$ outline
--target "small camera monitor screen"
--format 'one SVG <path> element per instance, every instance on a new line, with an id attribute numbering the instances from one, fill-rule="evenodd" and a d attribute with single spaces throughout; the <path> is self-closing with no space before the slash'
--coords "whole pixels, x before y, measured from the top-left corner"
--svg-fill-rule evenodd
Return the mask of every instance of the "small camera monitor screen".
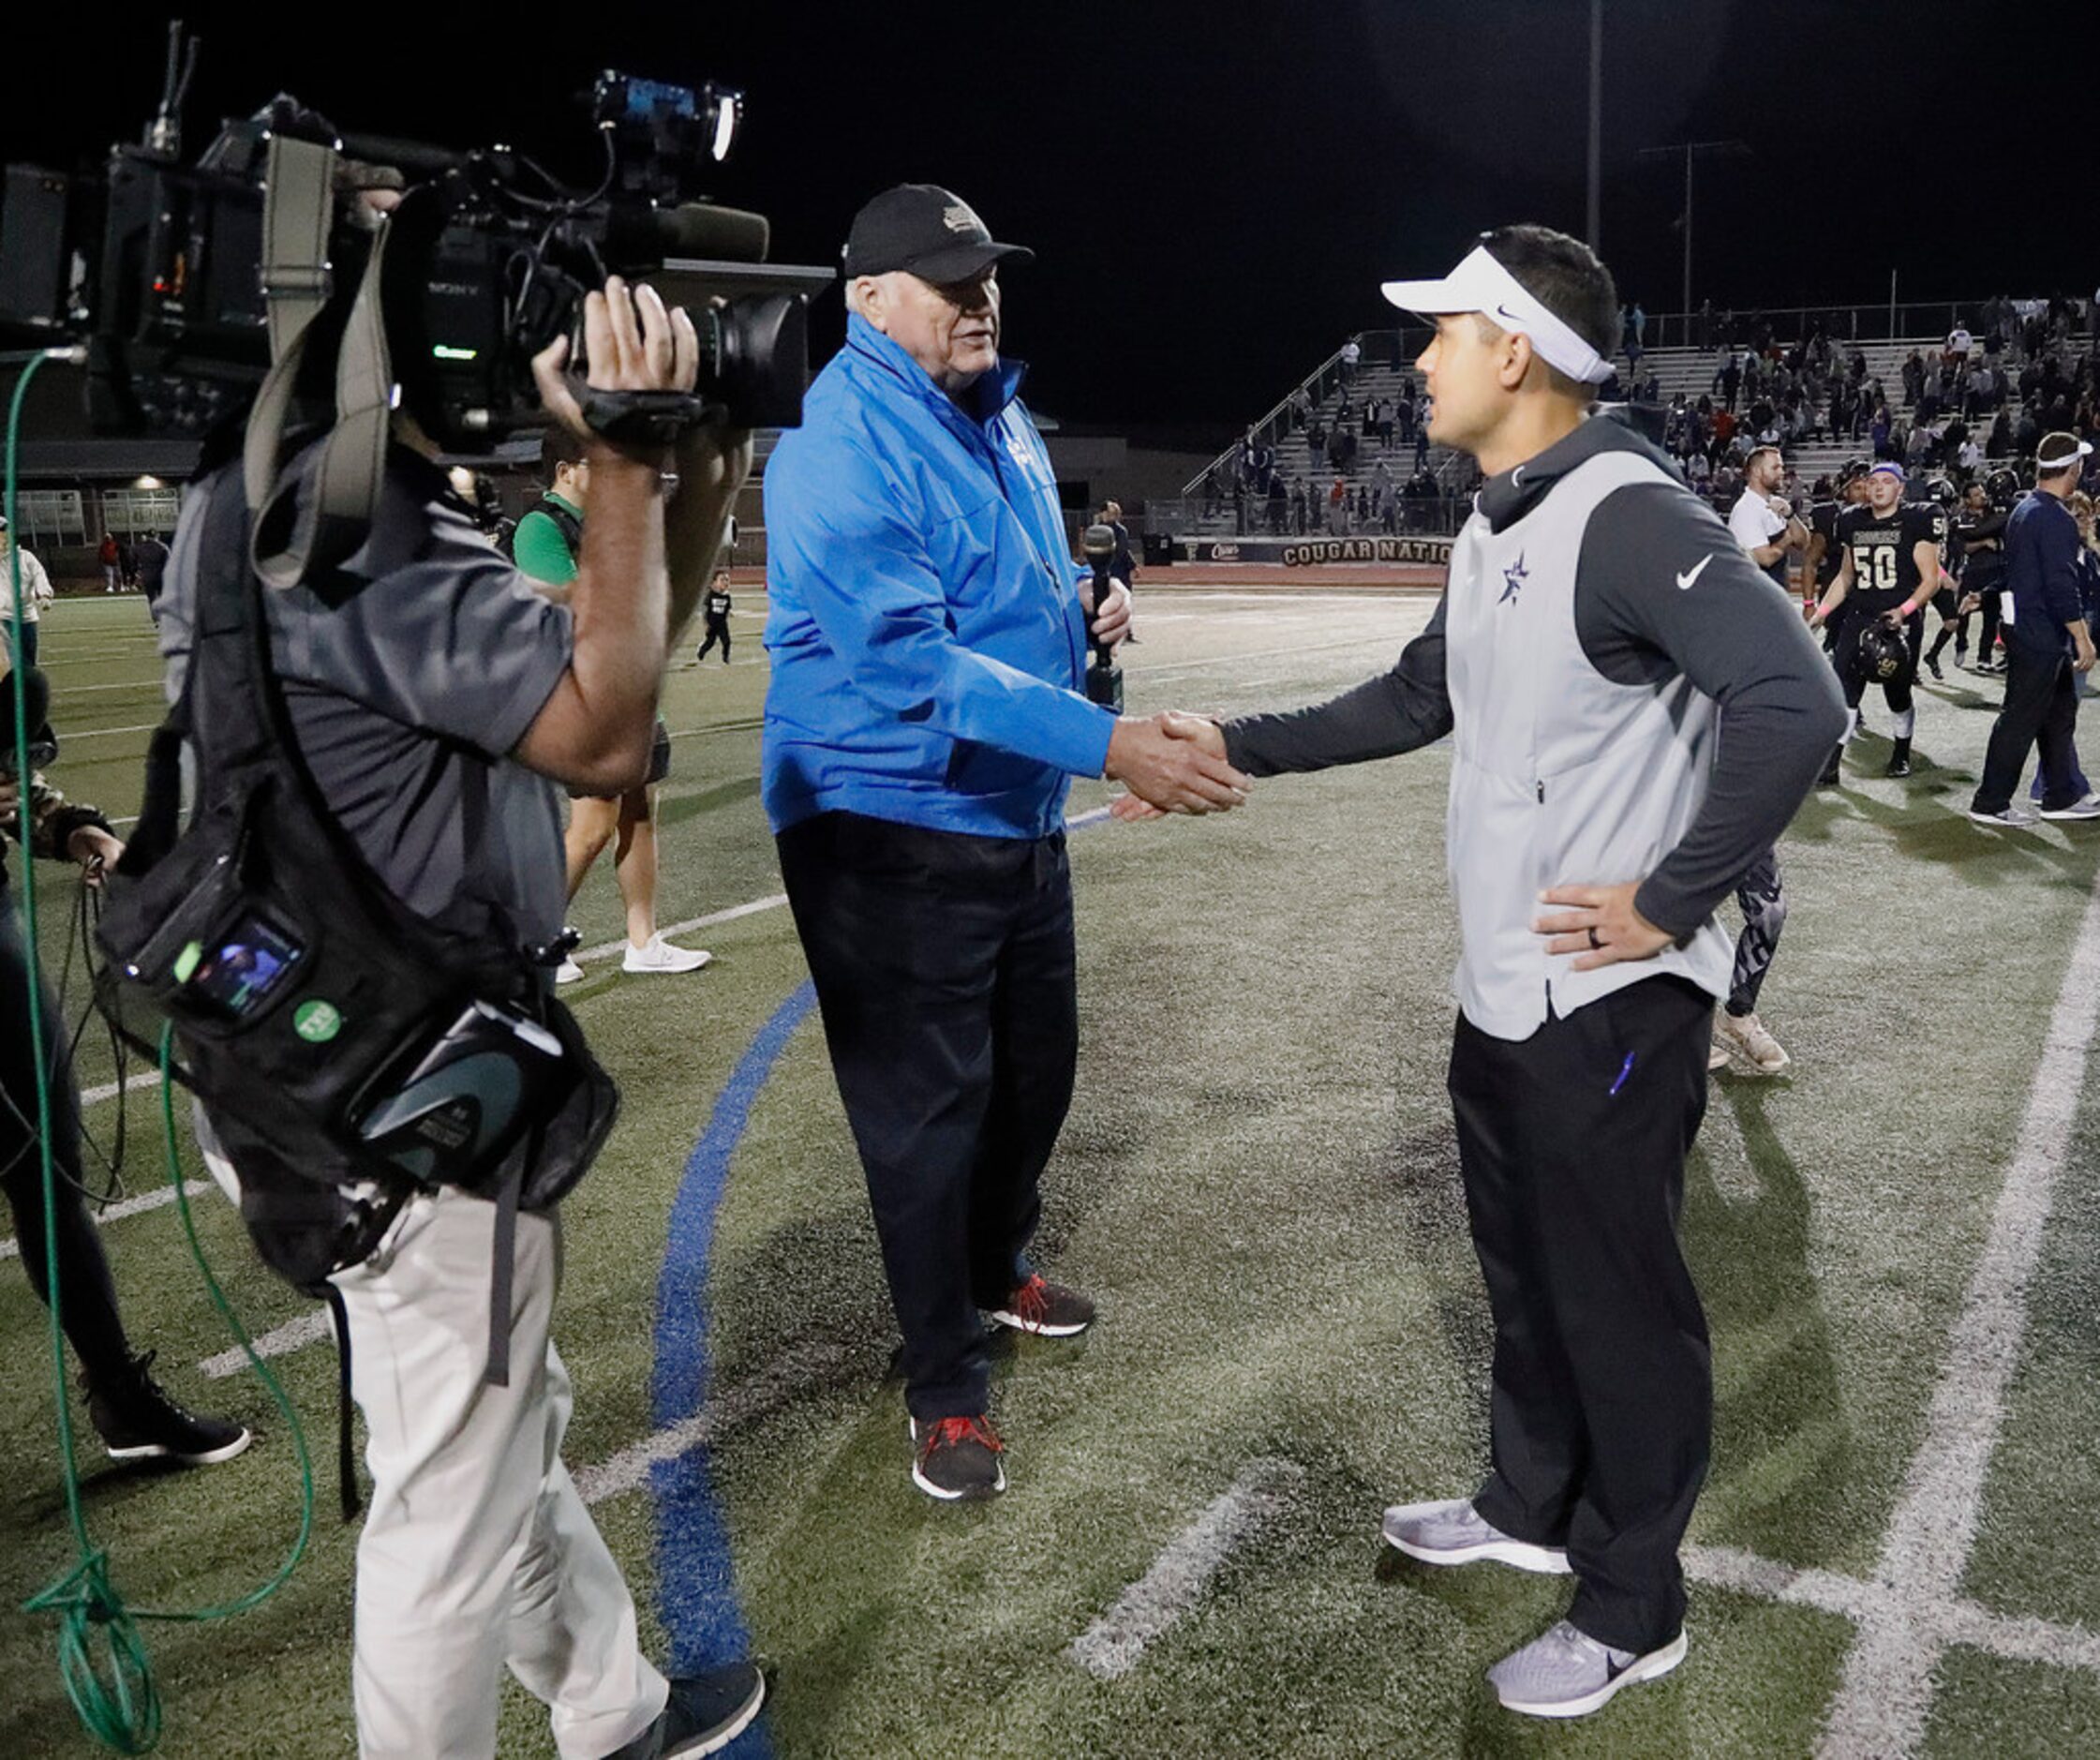
<path id="1" fill-rule="evenodd" d="M 234 1019 L 246 1019 L 259 1009 L 303 955 L 302 947 L 266 920 L 250 916 L 237 919 L 219 938 L 217 946 L 205 951 L 188 977 L 184 987 L 195 996 L 212 1004 Z"/>

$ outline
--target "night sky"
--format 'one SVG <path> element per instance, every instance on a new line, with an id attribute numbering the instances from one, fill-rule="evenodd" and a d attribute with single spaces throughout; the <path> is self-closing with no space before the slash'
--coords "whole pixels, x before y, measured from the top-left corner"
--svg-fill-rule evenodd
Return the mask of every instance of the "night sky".
<path id="1" fill-rule="evenodd" d="M 325 29 L 326 7 L 191 7 L 185 15 L 206 42 L 186 143 L 193 154 L 226 115 L 288 89 L 344 127 L 466 145 L 503 139 L 585 181 L 598 149 L 573 97 L 603 65 L 663 80 L 741 83 L 750 94 L 747 134 L 709 193 L 772 216 L 776 259 L 834 263 L 854 209 L 874 190 L 904 179 L 944 182 L 974 203 L 998 236 L 1035 246 L 1038 263 L 1007 275 L 1007 350 L 1033 362 L 1031 401 L 1071 421 L 1227 426 L 1259 413 L 1352 329 L 1393 321 L 1378 280 L 1441 271 L 1482 228 L 1518 218 L 1584 228 L 1588 0 L 1318 0 L 1035 5 L 585 4 L 563 7 L 559 32 L 522 30 L 523 7 L 360 6 Z M 1904 300 L 2092 291 L 2100 276 L 2092 196 L 2100 6 L 2074 0 L 2019 12 L 1917 0 L 1815 5 L 1803 0 L 1605 0 L 1603 248 L 1624 295 L 1656 313 L 1678 307 L 1682 164 L 1640 159 L 1639 149 L 1693 139 L 1741 139 L 1750 156 L 1700 165 L 1693 290 L 1718 306 L 1886 302 L 1892 268 Z M 158 93 L 164 13 L 18 7 L 11 13 L 0 157 L 66 166 L 141 127 Z M 842 321 L 828 302 L 815 329 L 820 357 L 835 345 Z"/>

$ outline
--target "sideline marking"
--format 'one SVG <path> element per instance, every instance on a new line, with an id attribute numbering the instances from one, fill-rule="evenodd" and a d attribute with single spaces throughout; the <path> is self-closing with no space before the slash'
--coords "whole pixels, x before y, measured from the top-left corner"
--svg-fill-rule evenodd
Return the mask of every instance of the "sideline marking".
<path id="1" fill-rule="evenodd" d="M 707 1339 L 706 1294 L 715 1220 L 735 1153 L 748 1126 L 752 1110 L 796 1030 L 815 1007 L 814 985 L 805 980 L 781 1004 L 746 1050 L 717 1099 L 706 1128 L 693 1150 L 671 1211 L 656 1298 L 651 1400 L 652 1423 L 657 1432 L 692 1423 L 695 1440 L 680 1453 L 650 1463 L 647 1469 L 658 1507 L 658 1601 L 670 1645 L 670 1673 L 686 1674 L 742 1657 L 751 1646 L 736 1594 L 725 1525 L 709 1482 L 706 1417 L 709 1362 Z"/>
<path id="2" fill-rule="evenodd" d="M 1934 1667 L 1950 1640 L 1934 1617 L 1958 1602 L 1973 1543 L 1988 1470 L 2003 1422 L 2005 1395 L 2026 1331 L 2026 1300 L 2074 1126 L 2089 1052 L 2100 1023 L 2100 887 L 2087 906 L 2035 1071 L 2014 1156 L 1933 1393 L 1927 1425 L 1887 1533 L 1874 1577 L 1887 1596 L 1866 1611 L 1816 1751 L 1823 1760 L 1908 1754 L 1920 1745 L 1932 1700 Z"/>
<path id="3" fill-rule="evenodd" d="M 252 1341 L 257 1356 L 266 1359 L 278 1356 L 332 1336 L 332 1322 L 328 1307 L 322 1306 L 256 1336 Z M 221 1380 L 240 1373 L 249 1365 L 246 1352 L 236 1346 L 201 1361 L 197 1367 L 208 1378 Z"/>
<path id="4" fill-rule="evenodd" d="M 1303 1467 L 1279 1457 L 1252 1461 L 1225 1491 L 1164 1548 L 1143 1577 L 1124 1591 L 1113 1605 L 1068 1647 L 1073 1662 L 1099 1680 L 1112 1680 L 1136 1668 L 1147 1648 L 1195 1606 L 1226 1559 L 1277 1513 L 1305 1476 Z"/>
<path id="5" fill-rule="evenodd" d="M 90 1205 L 91 1217 L 97 1227 L 138 1214 L 160 1208 L 173 1201 L 175 1188 L 170 1184 L 156 1186 L 137 1196 L 98 1210 Z M 192 1177 L 185 1181 L 191 1197 L 219 1190 L 215 1182 Z M 0 1241 L 0 1261 L 19 1256 L 20 1245 L 17 1239 L 10 1237 Z"/>
<path id="6" fill-rule="evenodd" d="M 782 1408 L 811 1381 L 830 1372 L 845 1360 L 846 1351 L 835 1342 L 827 1341 L 795 1350 L 734 1386 L 711 1393 L 698 1413 L 654 1433 L 604 1461 L 577 1470 L 573 1481 L 587 1505 L 631 1493 L 648 1484 L 655 1468 L 677 1461 L 695 1448 L 704 1448 L 721 1435 Z"/>

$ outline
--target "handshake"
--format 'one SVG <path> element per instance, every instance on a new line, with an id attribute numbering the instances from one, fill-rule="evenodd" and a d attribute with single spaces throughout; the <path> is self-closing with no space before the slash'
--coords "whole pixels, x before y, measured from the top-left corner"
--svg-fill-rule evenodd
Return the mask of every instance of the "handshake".
<path id="1" fill-rule="evenodd" d="M 1128 822 L 1159 818 L 1169 813 L 1197 814 L 1229 811 L 1247 800 L 1253 781 L 1228 763 L 1223 730 L 1214 721 L 1178 711 L 1166 711 L 1149 718 L 1124 717 L 1118 721 L 1111 736 L 1105 770 L 1108 779 L 1123 783 L 1130 792 L 1112 805 L 1114 817 Z"/>

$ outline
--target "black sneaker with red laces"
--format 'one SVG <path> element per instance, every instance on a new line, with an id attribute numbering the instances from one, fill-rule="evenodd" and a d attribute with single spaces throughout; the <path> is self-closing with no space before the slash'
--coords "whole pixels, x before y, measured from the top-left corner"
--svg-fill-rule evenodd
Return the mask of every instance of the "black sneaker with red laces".
<path id="1" fill-rule="evenodd" d="M 1011 1292 L 1005 1303 L 990 1313 L 993 1320 L 1007 1327 L 1050 1337 L 1067 1337 L 1083 1331 L 1095 1318 L 1095 1303 L 1080 1293 L 1048 1282 L 1039 1275 L 1034 1275 Z"/>
<path id="2" fill-rule="evenodd" d="M 943 1500 L 984 1500 L 997 1495 L 1006 1487 L 1002 1462 L 1004 1445 L 985 1414 L 911 1421 L 911 1434 L 916 1446 L 912 1473 L 913 1482 L 929 1495 Z"/>

